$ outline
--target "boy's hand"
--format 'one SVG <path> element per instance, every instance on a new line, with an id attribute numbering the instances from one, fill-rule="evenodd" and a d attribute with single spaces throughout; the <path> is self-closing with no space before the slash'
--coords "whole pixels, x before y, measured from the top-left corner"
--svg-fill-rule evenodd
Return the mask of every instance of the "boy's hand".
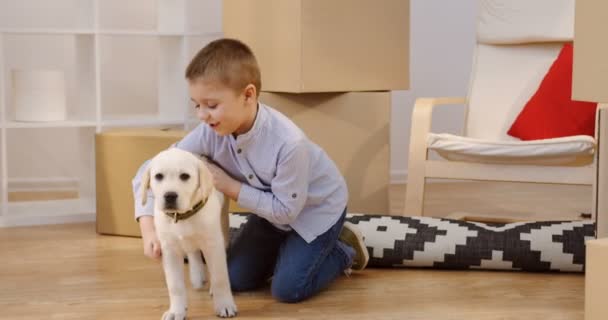
<path id="1" fill-rule="evenodd" d="M 241 183 L 231 177 L 221 168 L 213 163 L 209 163 L 208 167 L 213 177 L 213 183 L 216 189 L 223 193 L 231 199 L 236 201 L 241 187 Z"/>
<path id="2" fill-rule="evenodd" d="M 144 251 L 144 255 L 155 260 L 159 260 L 162 254 L 161 249 L 160 242 L 158 239 L 155 231 L 153 217 L 151 216 L 143 216 L 139 218 L 140 229 L 141 231 Z"/>

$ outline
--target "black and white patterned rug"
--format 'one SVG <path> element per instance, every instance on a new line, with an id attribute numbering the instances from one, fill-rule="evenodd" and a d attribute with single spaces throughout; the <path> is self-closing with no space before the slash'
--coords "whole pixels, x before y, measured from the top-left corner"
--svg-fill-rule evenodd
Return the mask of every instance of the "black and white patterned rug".
<path id="1" fill-rule="evenodd" d="M 346 220 L 358 225 L 363 235 L 371 258 L 367 267 L 426 267 L 446 269 L 477 269 L 500 270 L 583 272 L 585 261 L 585 241 L 595 237 L 595 224 L 591 221 L 543 221 L 502 224 L 494 224 L 426 217 L 408 217 L 373 215 L 349 213 Z M 246 221 L 248 213 L 233 213 L 230 218 L 231 235 L 235 235 Z"/>

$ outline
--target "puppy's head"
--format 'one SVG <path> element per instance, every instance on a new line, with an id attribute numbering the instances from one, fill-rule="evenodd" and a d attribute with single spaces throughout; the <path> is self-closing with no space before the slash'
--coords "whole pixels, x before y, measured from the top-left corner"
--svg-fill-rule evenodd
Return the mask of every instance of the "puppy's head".
<path id="1" fill-rule="evenodd" d="M 142 204 L 145 205 L 147 198 L 147 190 L 151 189 L 155 199 L 155 206 L 158 210 L 176 212 L 185 212 L 189 210 L 199 201 L 206 199 L 211 193 L 213 186 L 211 173 L 202 160 L 189 152 L 174 148 L 172 148 L 161 152 L 150 161 L 146 170 L 143 176 L 140 191 Z"/>

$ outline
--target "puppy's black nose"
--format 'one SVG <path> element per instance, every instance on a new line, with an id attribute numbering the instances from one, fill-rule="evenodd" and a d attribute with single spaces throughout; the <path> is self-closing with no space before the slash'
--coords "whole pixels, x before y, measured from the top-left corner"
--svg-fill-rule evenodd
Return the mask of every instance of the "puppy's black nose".
<path id="1" fill-rule="evenodd" d="M 175 192 L 166 192 L 164 195 L 165 203 L 168 204 L 175 204 L 178 196 L 179 195 Z"/>

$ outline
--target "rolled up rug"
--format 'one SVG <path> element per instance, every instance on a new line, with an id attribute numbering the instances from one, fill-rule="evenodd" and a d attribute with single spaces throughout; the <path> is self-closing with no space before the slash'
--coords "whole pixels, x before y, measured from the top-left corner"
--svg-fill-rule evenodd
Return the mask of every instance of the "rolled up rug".
<path id="1" fill-rule="evenodd" d="M 585 241 L 595 237 L 595 223 L 589 220 L 571 221 L 542 221 L 505 223 L 484 223 L 451 219 L 424 217 L 409 217 L 348 213 L 346 219 L 360 228 L 370 255 L 369 267 L 423 267 L 445 269 L 471 269 L 529 271 L 540 272 L 583 272 L 585 263 Z M 248 213 L 232 213 L 230 219 L 231 234 L 234 236 L 247 219 Z"/>

